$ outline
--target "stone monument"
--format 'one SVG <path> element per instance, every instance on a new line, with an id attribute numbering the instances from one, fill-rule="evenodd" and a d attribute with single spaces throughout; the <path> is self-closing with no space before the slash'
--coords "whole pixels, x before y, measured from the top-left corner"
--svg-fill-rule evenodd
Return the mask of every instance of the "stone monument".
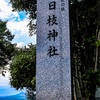
<path id="1" fill-rule="evenodd" d="M 71 100 L 71 69 L 70 50 L 70 39 L 69 14 L 69 0 L 37 0 L 37 52 L 36 63 L 37 61 L 36 81 L 36 100 Z"/>

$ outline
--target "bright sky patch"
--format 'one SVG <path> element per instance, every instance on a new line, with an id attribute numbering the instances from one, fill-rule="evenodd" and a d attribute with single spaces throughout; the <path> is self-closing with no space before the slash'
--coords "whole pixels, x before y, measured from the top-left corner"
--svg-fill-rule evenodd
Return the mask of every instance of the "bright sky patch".
<path id="1" fill-rule="evenodd" d="M 1 0 L 0 3 L 0 19 L 4 21 L 7 21 L 8 19 L 7 27 L 11 32 L 11 33 L 15 35 L 15 37 L 12 42 L 13 43 L 22 44 L 24 44 L 20 46 L 24 46 L 30 43 L 36 44 L 36 35 L 35 35 L 31 37 L 29 37 L 29 31 L 27 26 L 29 22 L 28 15 L 25 14 L 27 13 L 20 11 L 22 12 L 12 12 L 12 8 L 10 2 L 9 4 L 9 0 Z"/>

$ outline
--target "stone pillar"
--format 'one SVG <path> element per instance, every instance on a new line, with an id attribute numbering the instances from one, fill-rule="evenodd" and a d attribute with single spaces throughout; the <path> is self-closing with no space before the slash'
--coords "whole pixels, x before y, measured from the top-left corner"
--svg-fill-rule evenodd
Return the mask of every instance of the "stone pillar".
<path id="1" fill-rule="evenodd" d="M 71 69 L 70 50 L 70 39 L 69 14 L 69 0 L 37 0 L 37 52 L 36 63 L 37 61 L 36 82 L 36 100 L 71 100 Z"/>

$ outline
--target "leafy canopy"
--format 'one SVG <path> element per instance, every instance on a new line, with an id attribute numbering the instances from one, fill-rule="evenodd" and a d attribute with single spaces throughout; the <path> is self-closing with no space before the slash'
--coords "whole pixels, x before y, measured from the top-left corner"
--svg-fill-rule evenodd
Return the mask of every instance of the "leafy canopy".
<path id="1" fill-rule="evenodd" d="M 12 86 L 17 89 L 23 89 L 24 87 L 28 88 L 32 88 L 34 91 L 35 87 L 35 82 L 36 78 L 35 80 L 36 70 L 36 50 L 34 45 L 29 45 L 29 48 L 24 48 L 19 50 L 15 57 L 13 58 L 11 63 L 10 66 L 11 77 L 10 80 L 11 86 Z"/>
<path id="2" fill-rule="evenodd" d="M 10 31 L 7 29 L 6 24 L 8 22 L 4 22 L 0 20 L 0 68 L 3 68 L 7 63 L 8 65 L 9 60 L 10 60 L 14 53 L 15 48 L 14 50 L 14 44 L 11 43 L 11 42 L 14 37 L 14 35 L 12 35 Z"/>

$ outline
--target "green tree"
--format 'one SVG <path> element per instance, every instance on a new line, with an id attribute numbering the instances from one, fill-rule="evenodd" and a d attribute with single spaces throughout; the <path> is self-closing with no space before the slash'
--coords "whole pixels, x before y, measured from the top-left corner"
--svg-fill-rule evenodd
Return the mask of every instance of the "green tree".
<path id="1" fill-rule="evenodd" d="M 11 64 L 10 65 L 10 69 L 11 75 L 10 82 L 11 86 L 12 86 L 18 90 L 19 89 L 23 89 L 25 86 L 27 89 L 30 88 L 33 90 L 35 90 L 35 83 L 36 77 L 35 79 L 36 73 L 36 50 L 34 45 L 29 45 L 29 48 L 26 48 L 18 49 L 18 53 L 16 53 L 16 54 L 12 60 Z"/>
<path id="2" fill-rule="evenodd" d="M 34 91 L 30 88 L 28 88 L 26 94 L 27 99 L 30 100 L 36 100 L 36 91 Z"/>
<path id="3" fill-rule="evenodd" d="M 7 22 L 4 22 L 0 20 L 0 69 L 4 69 L 4 67 L 7 63 L 8 65 L 9 60 L 11 60 L 12 55 L 13 57 L 14 51 L 15 49 L 14 44 L 11 43 L 11 41 L 14 37 L 14 35 L 11 35 L 11 33 L 7 28 L 6 26 Z"/>
<path id="4" fill-rule="evenodd" d="M 95 95 L 96 87 L 100 84 L 100 80 L 98 76 L 100 76 L 99 69 L 98 63 L 97 65 L 96 63 L 96 59 L 98 59 L 96 55 L 97 53 L 97 49 L 96 51 L 97 45 L 96 46 L 97 34 L 97 29 L 99 24 L 98 21 L 98 10 L 99 6 L 96 0 L 72 0 L 71 9 L 71 22 L 72 34 L 72 38 L 73 58 L 72 56 L 73 62 L 73 82 L 75 86 L 75 90 L 74 95 L 76 95 L 75 99 L 76 98 L 77 100 L 80 96 L 81 97 L 80 100 L 95 100 Z M 91 77 L 95 79 L 95 83 L 93 85 L 94 80 L 91 80 Z"/>

